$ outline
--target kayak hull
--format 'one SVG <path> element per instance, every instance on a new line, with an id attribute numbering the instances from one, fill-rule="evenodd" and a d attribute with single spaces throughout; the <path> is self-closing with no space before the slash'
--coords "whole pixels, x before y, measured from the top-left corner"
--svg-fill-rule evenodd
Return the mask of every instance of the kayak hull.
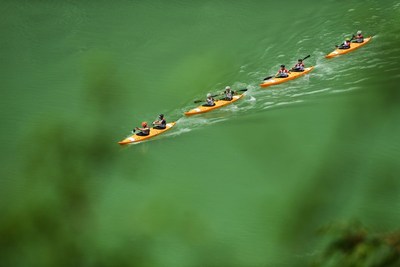
<path id="1" fill-rule="evenodd" d="M 341 55 L 348 53 L 355 50 L 368 43 L 372 38 L 373 37 L 366 37 L 368 38 L 364 38 L 364 42 L 362 43 L 351 43 L 350 48 L 348 49 L 336 49 L 332 52 L 326 55 L 325 58 L 329 58 L 328 59 Z"/>
<path id="2" fill-rule="evenodd" d="M 177 122 L 175 122 L 167 123 L 167 124 L 165 129 L 157 129 L 151 128 L 150 130 L 150 134 L 146 136 L 141 136 L 134 134 L 128 137 L 123 140 L 118 142 L 120 145 L 124 145 L 128 144 L 141 142 L 147 140 L 160 134 L 172 128 L 176 123 Z"/>
<path id="3" fill-rule="evenodd" d="M 204 113 L 217 109 L 235 102 L 244 96 L 244 94 L 239 94 L 241 95 L 234 95 L 232 100 L 231 101 L 221 100 L 216 100 L 214 106 L 200 106 L 189 111 L 184 113 L 186 116 L 190 116 L 198 114 Z"/>
<path id="4" fill-rule="evenodd" d="M 309 67 L 305 68 L 303 72 L 291 72 L 288 77 L 284 78 L 275 78 L 275 77 L 265 81 L 259 85 L 262 87 L 268 87 L 268 86 L 280 84 L 300 77 L 311 72 L 314 68 L 314 66 Z"/>

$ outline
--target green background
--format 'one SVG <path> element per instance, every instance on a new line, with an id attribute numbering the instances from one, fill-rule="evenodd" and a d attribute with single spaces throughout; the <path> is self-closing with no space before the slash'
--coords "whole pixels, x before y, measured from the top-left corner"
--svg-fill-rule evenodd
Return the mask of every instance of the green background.
<path id="1" fill-rule="evenodd" d="M 331 223 L 357 219 L 376 231 L 390 231 L 398 228 L 400 216 L 400 130 L 399 55 L 400 5 L 395 1 L 288 1 L 54 1 L 5 1 L 1 2 L 0 80 L 1 84 L 0 113 L 1 124 L 0 239 L 2 266 L 306 266 L 321 250 L 323 240 L 316 234 L 319 228 Z M 228 84 L 234 89 L 249 88 L 246 96 L 235 104 L 207 114 L 185 118 L 182 113 L 196 106 L 192 101 L 220 91 Z M 153 122 L 159 113 L 164 113 L 168 121 L 177 121 L 177 125 L 170 131 L 148 142 L 124 147 L 116 144 L 143 121 Z M 280 64 L 292 65 L 307 54 L 306 66 L 317 66 L 307 77 L 266 89 L 259 88 L 259 83 L 265 77 L 276 73 Z M 374 38 L 369 44 L 349 54 L 329 60 L 324 58 L 338 43 L 358 30 Z"/>

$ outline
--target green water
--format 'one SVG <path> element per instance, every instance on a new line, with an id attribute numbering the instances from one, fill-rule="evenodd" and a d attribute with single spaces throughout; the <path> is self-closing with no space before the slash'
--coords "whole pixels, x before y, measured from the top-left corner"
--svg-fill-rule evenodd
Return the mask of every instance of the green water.
<path id="1" fill-rule="evenodd" d="M 0 212 L 1 256 L 6 266 L 160 266 L 307 266 L 321 250 L 321 238 L 316 233 L 319 228 L 330 223 L 358 220 L 377 232 L 398 229 L 400 216 L 400 109 L 399 76 L 400 4 L 396 1 L 248 1 L 13 1 L 1 1 L 0 79 L 1 149 Z M 194 107 L 193 100 L 205 97 L 206 93 L 221 91 L 227 84 L 236 89 L 249 88 L 246 96 L 235 104 L 203 115 L 185 118 L 182 113 Z M 117 143 L 144 120 L 152 122 L 160 112 L 177 124 L 172 130 L 148 142 L 121 148 Z M 268 89 L 259 88 L 261 79 L 277 72 L 280 64 L 294 65 L 297 59 L 309 55 L 305 66 L 317 66 L 309 75 Z M 345 38 L 359 30 L 374 37 L 370 43 L 352 53 L 328 60 L 323 57 Z"/>

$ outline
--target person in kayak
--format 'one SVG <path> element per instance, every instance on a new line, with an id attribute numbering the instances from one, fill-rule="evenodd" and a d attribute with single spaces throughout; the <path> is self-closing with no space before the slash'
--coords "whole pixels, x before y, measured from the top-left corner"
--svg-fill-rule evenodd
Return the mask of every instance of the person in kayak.
<path id="1" fill-rule="evenodd" d="M 350 38 L 346 38 L 345 40 L 341 45 L 337 46 L 335 46 L 339 49 L 349 49 L 350 47 Z"/>
<path id="2" fill-rule="evenodd" d="M 230 86 L 226 86 L 224 93 L 223 91 L 224 96 L 225 97 L 220 100 L 231 101 L 233 99 L 233 95 L 236 93 L 232 90 L 231 90 Z"/>
<path id="3" fill-rule="evenodd" d="M 203 106 L 213 106 L 215 105 L 214 101 L 215 101 L 210 92 L 209 94 L 208 92 L 207 96 L 205 105 L 204 103 Z"/>
<path id="4" fill-rule="evenodd" d="M 163 114 L 161 114 L 157 117 L 159 118 L 151 124 L 153 124 L 153 128 L 156 129 L 165 129 L 166 127 L 166 121 Z"/>
<path id="5" fill-rule="evenodd" d="M 357 35 L 355 35 L 357 36 L 353 35 L 352 42 L 355 43 L 362 43 L 364 42 L 364 38 L 361 31 L 357 31 Z"/>
<path id="6" fill-rule="evenodd" d="M 303 72 L 304 70 L 304 68 L 303 59 L 298 59 L 298 63 L 291 69 L 291 71 L 298 72 Z"/>
<path id="7" fill-rule="evenodd" d="M 285 68 L 285 65 L 282 64 L 281 67 L 275 77 L 278 78 L 285 78 L 289 76 L 290 71 Z"/>
<path id="8" fill-rule="evenodd" d="M 146 136 L 150 134 L 150 129 L 147 124 L 147 122 L 142 122 L 141 126 L 142 126 L 141 128 L 137 127 L 132 131 L 137 133 L 136 134 L 136 135 L 141 136 Z M 139 132 L 136 132 L 137 131 Z"/>

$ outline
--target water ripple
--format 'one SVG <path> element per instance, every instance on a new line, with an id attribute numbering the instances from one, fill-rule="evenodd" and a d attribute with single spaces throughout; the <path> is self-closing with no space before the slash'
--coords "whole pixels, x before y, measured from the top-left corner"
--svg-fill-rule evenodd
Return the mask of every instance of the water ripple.
<path id="1" fill-rule="evenodd" d="M 290 97 L 296 97 L 305 95 L 309 95 L 316 94 L 324 92 L 331 90 L 331 88 L 326 88 L 322 89 L 313 91 L 305 92 L 294 94 Z"/>

